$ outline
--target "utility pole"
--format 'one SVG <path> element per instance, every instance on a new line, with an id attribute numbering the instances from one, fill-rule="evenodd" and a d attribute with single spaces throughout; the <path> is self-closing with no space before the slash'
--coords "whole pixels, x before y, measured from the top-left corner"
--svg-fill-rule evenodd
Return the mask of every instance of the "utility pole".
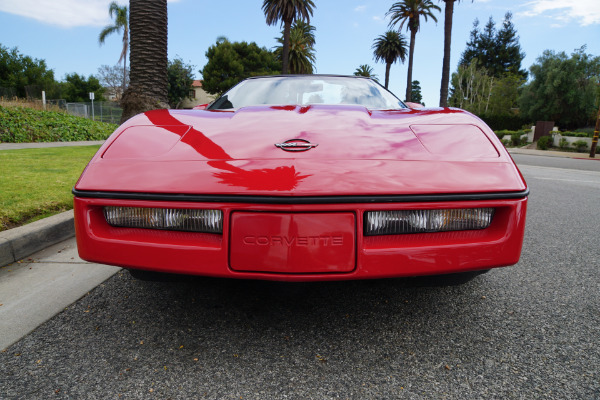
<path id="1" fill-rule="evenodd" d="M 595 158 L 596 150 L 598 142 L 599 137 L 600 125 L 600 106 L 599 108 L 596 123 L 593 137 L 591 147 L 589 158 Z"/>

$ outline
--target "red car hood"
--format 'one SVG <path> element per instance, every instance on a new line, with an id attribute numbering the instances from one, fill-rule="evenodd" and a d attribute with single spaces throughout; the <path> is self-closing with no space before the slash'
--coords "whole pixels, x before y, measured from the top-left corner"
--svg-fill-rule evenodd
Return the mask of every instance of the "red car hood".
<path id="1" fill-rule="evenodd" d="M 526 184 L 505 149 L 488 127 L 471 114 L 455 109 L 439 109 L 372 111 L 356 106 L 294 106 L 276 107 L 246 107 L 236 111 L 192 111 L 158 110 L 139 115 L 125 123 L 109 138 L 89 164 L 76 186 L 76 190 L 149 193 L 318 196 L 323 195 L 376 195 L 509 192 L 526 190 Z M 286 152 L 275 145 L 291 139 L 303 139 L 318 146 L 304 152 Z"/>

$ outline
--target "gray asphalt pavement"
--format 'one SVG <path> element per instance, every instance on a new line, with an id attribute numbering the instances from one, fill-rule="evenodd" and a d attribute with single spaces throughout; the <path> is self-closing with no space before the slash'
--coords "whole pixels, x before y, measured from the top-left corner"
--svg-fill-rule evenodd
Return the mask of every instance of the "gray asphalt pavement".
<path id="1" fill-rule="evenodd" d="M 135 281 L 123 270 L 0 354 L 0 399 L 84 398 L 231 399 L 395 399 L 600 399 L 600 260 L 597 207 L 600 196 L 600 172 L 544 165 L 530 157 L 518 161 L 531 189 L 526 235 L 521 262 L 516 266 L 491 271 L 460 287 L 424 287 L 409 279 L 332 283 L 291 284 L 202 279 L 178 283 L 151 283 Z"/>

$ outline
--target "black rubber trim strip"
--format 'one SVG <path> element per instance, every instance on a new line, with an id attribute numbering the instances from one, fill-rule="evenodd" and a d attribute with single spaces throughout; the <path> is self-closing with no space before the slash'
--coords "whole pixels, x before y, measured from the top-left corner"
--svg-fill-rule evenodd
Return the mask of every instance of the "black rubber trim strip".
<path id="1" fill-rule="evenodd" d="M 275 204 L 333 204 L 356 203 L 388 203 L 421 202 L 462 201 L 520 199 L 529 196 L 529 188 L 523 191 L 488 193 L 454 194 L 408 195 L 326 196 L 257 196 L 235 195 L 204 195 L 137 193 L 123 192 L 87 191 L 73 189 L 72 192 L 75 196 L 83 198 L 164 201 L 199 202 L 230 203 Z"/>

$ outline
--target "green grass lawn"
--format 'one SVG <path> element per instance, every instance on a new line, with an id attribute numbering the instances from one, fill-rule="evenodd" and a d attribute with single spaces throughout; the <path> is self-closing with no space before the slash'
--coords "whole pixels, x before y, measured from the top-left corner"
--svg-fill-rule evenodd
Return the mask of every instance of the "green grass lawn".
<path id="1" fill-rule="evenodd" d="M 9 150 L 0 150 L 0 231 L 12 228 L 53 214 L 72 209 L 72 197 L 71 190 L 88 162 L 100 146 L 63 147 Z"/>

